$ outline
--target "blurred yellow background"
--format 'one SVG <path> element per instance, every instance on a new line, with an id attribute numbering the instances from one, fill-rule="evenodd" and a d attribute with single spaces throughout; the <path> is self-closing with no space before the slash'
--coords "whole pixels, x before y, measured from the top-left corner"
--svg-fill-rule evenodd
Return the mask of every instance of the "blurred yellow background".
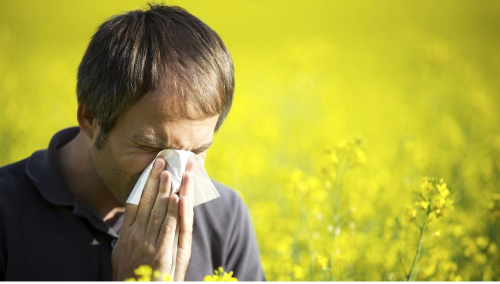
<path id="1" fill-rule="evenodd" d="M 267 280 L 405 280 L 412 270 L 412 280 L 500 280 L 500 119 L 500 1 L 187 1 L 166 2 L 184 7 L 219 33 L 232 54 L 236 72 L 235 104 L 208 154 L 207 170 L 211 177 L 238 190 L 249 207 L 257 234 Z M 92 34 L 105 19 L 114 14 L 145 7 L 145 1 L 9 1 L 1 3 L 0 16 L 0 166 L 28 157 L 36 150 L 46 148 L 52 135 L 60 129 L 76 125 L 76 78 L 77 68 Z M 432 202 L 427 207 L 417 194 L 428 187 L 421 179 L 427 176 L 443 178 L 450 192 L 446 200 L 446 214 L 428 211 L 442 208 Z M 423 235 L 409 222 L 429 223 Z M 433 191 L 442 193 L 442 182 L 432 185 Z M 418 261 L 413 265 L 419 241 L 421 245 Z"/>

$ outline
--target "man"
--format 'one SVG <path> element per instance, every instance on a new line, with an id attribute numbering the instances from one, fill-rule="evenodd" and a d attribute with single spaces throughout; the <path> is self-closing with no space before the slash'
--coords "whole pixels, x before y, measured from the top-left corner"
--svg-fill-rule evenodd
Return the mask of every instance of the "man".
<path id="1" fill-rule="evenodd" d="M 201 280 L 220 266 L 240 280 L 264 280 L 256 239 L 246 206 L 233 190 L 214 182 L 221 197 L 193 208 L 194 189 L 190 170 L 192 161 L 188 162 L 178 195 L 171 193 L 171 177 L 162 158 L 157 158 L 138 206 L 125 203 L 140 174 L 163 148 L 193 151 L 203 162 L 212 143 L 214 132 L 218 130 L 228 113 L 232 102 L 234 83 L 232 59 L 219 36 L 201 21 L 181 8 L 153 4 L 147 11 L 133 11 L 113 17 L 101 25 L 91 41 L 79 67 L 77 89 L 78 105 L 77 116 L 79 127 L 62 130 L 53 137 L 47 150 L 35 152 L 31 157 L 0 169 L 0 280 L 124 280 L 134 275 L 134 269 L 143 263 L 168 274 L 176 258 L 174 280 Z M 180 227 L 177 255 L 172 254 L 176 226 Z"/>

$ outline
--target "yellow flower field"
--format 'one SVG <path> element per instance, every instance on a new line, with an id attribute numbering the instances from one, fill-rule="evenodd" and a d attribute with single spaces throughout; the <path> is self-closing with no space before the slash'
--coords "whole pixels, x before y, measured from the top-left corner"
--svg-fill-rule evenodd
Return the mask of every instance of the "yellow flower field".
<path id="1" fill-rule="evenodd" d="M 224 1 L 178 0 L 166 3 L 180 5 L 199 17 L 220 34 L 232 54 L 235 66 L 236 84 L 234 105 L 208 154 L 206 168 L 212 178 L 238 190 L 249 208 L 257 235 L 266 278 L 272 280 L 500 280 L 500 83 L 500 1 Z M 60 129 L 76 125 L 76 70 L 91 36 L 101 22 L 113 14 L 146 6 L 143 1 L 4 1 L 0 12 L 0 166 L 28 157 L 36 150 L 46 148 L 52 135 Z"/>

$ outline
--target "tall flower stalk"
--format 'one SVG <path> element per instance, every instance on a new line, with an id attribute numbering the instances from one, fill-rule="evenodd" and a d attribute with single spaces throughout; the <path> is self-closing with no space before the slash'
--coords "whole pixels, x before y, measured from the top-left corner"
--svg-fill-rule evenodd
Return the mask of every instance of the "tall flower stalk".
<path id="1" fill-rule="evenodd" d="M 409 272 L 406 276 L 406 281 L 411 281 L 415 278 L 416 270 L 419 258 L 424 250 L 423 243 L 428 239 L 424 238 L 429 223 L 441 217 L 445 216 L 446 211 L 452 209 L 453 202 L 450 197 L 450 192 L 444 180 L 431 177 L 424 177 L 420 188 L 417 192 L 420 200 L 414 204 L 416 208 L 407 208 L 405 216 L 407 220 L 415 225 L 420 231 L 420 235 L 418 240 L 416 252 Z M 423 212 L 422 224 L 417 223 L 417 212 Z M 435 235 L 439 235 L 439 231 L 433 234 Z"/>
<path id="2" fill-rule="evenodd" d="M 425 231 L 427 227 L 428 215 L 429 217 L 430 210 L 428 209 L 427 213 L 424 220 L 424 223 L 420 231 L 420 235 L 417 247 L 417 249 L 410 271 L 407 276 L 407 281 L 411 281 L 412 278 L 414 274 L 415 269 L 417 262 L 422 250 L 422 244 L 424 240 L 424 237 Z"/>
<path id="3" fill-rule="evenodd" d="M 333 254 L 330 262 L 331 280 L 335 281 L 334 264 L 335 266 L 335 255 L 339 254 L 338 243 L 338 238 L 341 232 L 342 226 L 354 209 L 351 208 L 345 212 L 348 214 L 342 214 L 341 210 L 343 185 L 344 179 L 347 174 L 353 167 L 366 163 L 366 158 L 364 150 L 365 144 L 364 138 L 359 136 L 354 139 L 349 141 L 343 140 L 338 143 L 334 148 L 327 151 L 329 158 L 329 162 L 323 169 L 327 182 L 327 189 L 333 189 L 332 193 L 333 203 L 333 224 L 332 228 Z"/>

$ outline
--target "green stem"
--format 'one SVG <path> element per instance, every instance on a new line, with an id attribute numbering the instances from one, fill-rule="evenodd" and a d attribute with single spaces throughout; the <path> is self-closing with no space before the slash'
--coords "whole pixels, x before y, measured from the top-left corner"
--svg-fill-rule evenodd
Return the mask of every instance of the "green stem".
<path id="1" fill-rule="evenodd" d="M 423 237 L 426 229 L 427 224 L 428 216 L 430 212 L 430 205 L 426 216 L 424 222 L 422 229 L 421 227 L 421 232 L 418 243 L 417 248 L 417 249 L 413 262 L 412 266 L 409 273 L 407 277 L 407 281 L 411 281 L 413 274 L 415 270 L 416 264 L 420 255 L 423 241 Z"/>

